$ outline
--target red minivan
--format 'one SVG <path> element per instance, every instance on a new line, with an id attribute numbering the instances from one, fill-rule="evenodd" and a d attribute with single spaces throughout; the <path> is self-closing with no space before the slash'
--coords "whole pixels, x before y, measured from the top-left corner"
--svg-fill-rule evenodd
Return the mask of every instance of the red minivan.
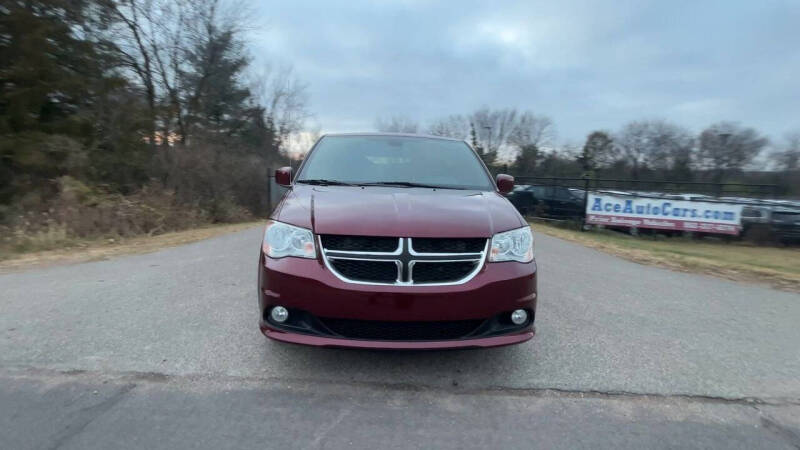
<path id="1" fill-rule="evenodd" d="M 503 194 L 513 189 L 513 177 L 499 174 L 495 181 L 475 151 L 464 141 L 439 137 L 389 134 L 328 134 L 318 140 L 293 178 L 290 167 L 276 170 L 276 182 L 289 188 L 266 226 L 259 261 L 258 288 L 261 330 L 267 337 L 286 342 L 319 346 L 398 349 L 429 349 L 487 347 L 520 343 L 533 337 L 537 297 L 537 281 L 531 229 Z"/>

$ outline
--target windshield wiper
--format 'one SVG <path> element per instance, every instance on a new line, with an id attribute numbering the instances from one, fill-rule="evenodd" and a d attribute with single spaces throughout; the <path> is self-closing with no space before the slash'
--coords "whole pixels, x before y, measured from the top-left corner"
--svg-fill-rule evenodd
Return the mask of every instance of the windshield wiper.
<path id="1" fill-rule="evenodd" d="M 462 188 L 446 186 L 429 184 L 411 182 L 401 181 L 382 181 L 378 182 L 358 183 L 358 185 L 363 186 L 391 186 L 414 187 L 426 188 L 443 189 L 460 189 Z"/>
<path id="2" fill-rule="evenodd" d="M 319 179 L 305 179 L 301 180 L 297 180 L 297 183 L 300 183 L 314 185 L 319 185 L 326 186 L 324 185 L 345 186 L 357 186 L 357 184 L 350 183 L 337 180 Z"/>

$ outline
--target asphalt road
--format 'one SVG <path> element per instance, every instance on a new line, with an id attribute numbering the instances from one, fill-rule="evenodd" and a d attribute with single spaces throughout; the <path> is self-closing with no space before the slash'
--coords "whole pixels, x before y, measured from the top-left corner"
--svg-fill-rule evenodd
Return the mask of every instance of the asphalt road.
<path id="1" fill-rule="evenodd" d="M 449 448 L 490 447 L 501 448 L 800 448 L 800 296 L 762 287 L 644 266 L 542 235 L 536 235 L 541 284 L 536 336 L 530 343 L 501 349 L 402 353 L 305 348 L 266 341 L 258 331 L 255 286 L 257 250 L 261 232 L 258 228 L 156 253 L 123 257 L 108 261 L 56 267 L 0 276 L 0 448 L 288 448 L 365 448 L 388 447 Z"/>

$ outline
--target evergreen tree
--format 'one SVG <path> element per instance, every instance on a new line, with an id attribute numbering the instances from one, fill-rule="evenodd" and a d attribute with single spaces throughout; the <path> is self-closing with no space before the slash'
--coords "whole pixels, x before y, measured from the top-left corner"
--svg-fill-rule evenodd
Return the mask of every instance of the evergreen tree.
<path id="1" fill-rule="evenodd" d="M 491 152 L 486 150 L 482 145 L 478 139 L 477 134 L 475 128 L 474 122 L 470 122 L 470 140 L 472 146 L 487 166 L 493 165 L 496 158 L 496 152 Z"/>
<path id="2" fill-rule="evenodd" d="M 521 146 L 512 167 L 515 175 L 522 176 L 532 176 L 536 170 L 538 162 L 540 158 L 540 152 L 538 147 L 534 144 L 530 144 Z"/>
<path id="3" fill-rule="evenodd" d="M 580 155 L 577 159 L 583 170 L 585 175 L 593 176 L 596 169 L 601 166 L 610 162 L 613 155 L 613 142 L 609 135 L 602 131 L 594 131 L 588 137 Z"/>
<path id="4" fill-rule="evenodd" d="M 97 135 L 96 111 L 104 96 L 125 82 L 107 70 L 111 63 L 108 43 L 93 38 L 93 28 L 99 26 L 90 15 L 90 2 L 78 0 L 32 0 L 23 2 L 8 2 L 0 11 L 0 78 L 0 202 L 7 203 L 16 195 L 45 188 L 53 179 L 66 174 L 87 174 L 90 161 L 88 153 Z"/>
<path id="5" fill-rule="evenodd" d="M 207 29 L 207 35 L 191 49 L 188 56 L 189 70 L 184 75 L 185 84 L 184 88 L 191 96 L 188 105 L 188 113 L 189 133 L 201 133 L 205 136 L 216 136 L 224 138 L 240 135 L 250 119 L 254 110 L 249 89 L 243 86 L 240 81 L 242 71 L 248 66 L 248 59 L 245 55 L 243 45 L 230 30 L 219 30 L 211 23 Z"/>

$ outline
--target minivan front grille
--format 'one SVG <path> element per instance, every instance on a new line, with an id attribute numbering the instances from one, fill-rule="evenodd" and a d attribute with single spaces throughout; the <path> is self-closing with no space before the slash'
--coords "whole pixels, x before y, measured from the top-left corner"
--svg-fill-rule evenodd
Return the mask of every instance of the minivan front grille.
<path id="1" fill-rule="evenodd" d="M 467 282 L 480 271 L 485 260 L 487 244 L 487 238 L 410 238 L 331 235 L 319 235 L 319 242 L 326 265 L 337 277 L 346 282 L 368 284 L 407 285 L 426 285 L 459 284 Z"/>

